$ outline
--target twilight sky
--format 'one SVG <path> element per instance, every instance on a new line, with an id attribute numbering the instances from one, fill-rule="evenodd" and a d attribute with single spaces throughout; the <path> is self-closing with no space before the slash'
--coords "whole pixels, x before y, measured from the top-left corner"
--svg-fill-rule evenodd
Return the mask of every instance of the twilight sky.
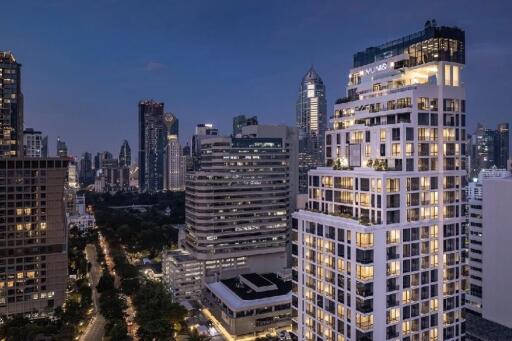
<path id="1" fill-rule="evenodd" d="M 166 111 L 174 112 L 179 117 L 181 140 L 188 140 L 196 123 L 213 121 L 224 133 L 230 133 L 232 117 L 240 113 L 257 114 L 261 123 L 279 123 L 294 124 L 296 98 L 300 79 L 312 63 L 326 83 L 329 116 L 336 98 L 343 96 L 353 53 L 420 30 L 427 19 L 436 18 L 438 25 L 458 26 L 466 31 L 466 63 L 465 76 L 469 130 L 473 129 L 478 120 L 493 126 L 500 121 L 512 121 L 512 19 L 512 0 L 442 0 L 414 1 L 324 0 L 320 1 L 276 0 L 241 1 L 207 0 L 200 1 L 110 0 L 71 1 L 61 0 L 10 1 L 0 21 L 0 50 L 12 50 L 22 66 L 22 84 L 25 97 L 25 127 L 33 127 L 49 135 L 50 152 L 54 154 L 57 135 L 63 137 L 73 155 L 104 150 L 118 154 L 122 139 L 128 139 L 135 159 L 137 148 L 137 101 L 148 97 L 165 103 Z"/>

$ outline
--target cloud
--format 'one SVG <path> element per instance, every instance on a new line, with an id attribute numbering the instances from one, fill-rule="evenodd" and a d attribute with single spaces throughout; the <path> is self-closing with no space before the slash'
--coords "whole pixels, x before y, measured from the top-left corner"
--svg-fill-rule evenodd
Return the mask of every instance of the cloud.
<path id="1" fill-rule="evenodd" d="M 167 69 L 167 65 L 163 64 L 164 63 L 154 62 L 153 61 L 145 64 L 144 69 L 145 71 L 152 72 L 161 71 Z"/>

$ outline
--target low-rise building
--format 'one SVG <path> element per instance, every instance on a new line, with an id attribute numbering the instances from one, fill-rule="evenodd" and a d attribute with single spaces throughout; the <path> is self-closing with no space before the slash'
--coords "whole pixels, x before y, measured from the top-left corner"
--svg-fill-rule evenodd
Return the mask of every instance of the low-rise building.
<path id="1" fill-rule="evenodd" d="M 175 300 L 179 301 L 191 299 L 200 299 L 202 284 L 204 277 L 203 262 L 194 258 L 189 252 L 182 249 L 176 249 L 178 250 L 165 251 L 162 256 L 162 264 L 163 280 L 165 284 L 169 289 Z"/>
<path id="2" fill-rule="evenodd" d="M 203 303 L 229 334 L 236 338 L 241 336 L 254 335 L 263 332 L 267 333 L 273 330 L 282 329 L 291 327 L 291 301 L 292 297 L 291 288 L 291 280 L 285 280 L 275 273 L 258 274 L 251 273 L 240 275 L 236 277 L 206 284 L 203 293 Z"/>

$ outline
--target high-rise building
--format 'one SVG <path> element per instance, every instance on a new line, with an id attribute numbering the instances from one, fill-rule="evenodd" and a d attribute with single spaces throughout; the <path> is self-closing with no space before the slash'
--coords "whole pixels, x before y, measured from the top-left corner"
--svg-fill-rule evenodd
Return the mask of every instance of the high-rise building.
<path id="1" fill-rule="evenodd" d="M 471 310 L 481 315 L 483 311 L 483 282 L 484 274 L 483 253 L 488 250 L 493 253 L 496 251 L 496 244 L 488 242 L 484 236 L 488 232 L 489 228 L 483 226 L 483 219 L 484 213 L 488 213 L 483 211 L 483 184 L 488 179 L 495 179 L 506 178 L 511 176 L 510 172 L 505 169 L 491 168 L 493 169 L 484 169 L 480 171 L 478 178 L 468 184 L 468 192 L 467 196 L 468 202 L 468 215 L 469 219 L 468 226 L 468 251 L 469 277 L 468 275 L 469 287 L 466 296 L 466 308 Z M 491 262 L 486 265 L 485 269 L 498 266 L 499 260 L 495 259 L 495 255 L 488 258 Z M 499 197 L 491 198 L 492 205 L 495 205 Z M 493 232 L 489 231 L 492 235 L 496 235 L 497 229 Z M 495 278 L 495 281 L 500 281 L 505 279 Z M 503 225 L 507 226 L 508 222 L 503 221 Z M 508 312 L 512 315 L 512 307 Z M 506 232 L 501 237 L 506 238 Z M 512 318 L 509 326 L 512 328 Z M 512 236 L 512 231 L 507 235 Z M 506 184 L 512 184 L 509 180 Z M 492 291 L 496 285 L 492 285 Z"/>
<path id="2" fill-rule="evenodd" d="M 64 140 L 62 140 L 59 136 L 57 139 L 56 149 L 56 153 L 58 157 L 62 157 L 63 158 L 68 156 L 68 151 L 67 146 Z"/>
<path id="3" fill-rule="evenodd" d="M 29 157 L 42 157 L 42 135 L 40 131 L 36 131 L 32 128 L 28 128 L 23 131 L 23 136 L 24 156 Z"/>
<path id="4" fill-rule="evenodd" d="M 496 132 L 497 132 L 496 147 L 495 145 L 496 151 L 496 167 L 502 169 L 507 168 L 507 162 L 510 156 L 509 153 L 509 123 L 499 123 Z"/>
<path id="5" fill-rule="evenodd" d="M 42 136 L 41 147 L 41 157 L 45 158 L 48 157 L 48 136 L 44 136 L 43 138 Z"/>
<path id="6" fill-rule="evenodd" d="M 11 52 L 0 51 L 0 156 L 9 157 L 23 156 L 23 95 L 21 91 L 21 65 L 16 60 L 14 56 Z"/>
<path id="7" fill-rule="evenodd" d="M 463 190 L 466 173 L 461 148 L 465 138 L 465 98 L 461 72 L 465 62 L 465 32 L 455 27 L 439 27 L 430 20 L 422 31 L 355 54 L 353 68 L 349 71 L 347 97 L 335 104 L 331 128 L 326 134 L 326 166 L 309 171 L 308 207 L 293 214 L 294 256 L 294 294 L 293 303 L 295 327 L 299 340 L 460 340 L 464 339 L 463 294 L 464 279 L 463 248 L 466 222 Z"/>
<path id="8" fill-rule="evenodd" d="M 186 233 L 185 246 L 195 258 L 204 262 L 207 276 L 219 275 L 223 277 L 243 272 L 264 272 L 279 271 L 286 267 L 287 260 L 286 254 L 290 207 L 290 169 L 295 166 L 290 165 L 290 144 L 295 142 L 282 137 L 265 137 L 258 133 L 256 137 L 245 137 L 239 138 L 215 136 L 201 139 L 199 170 L 187 174 L 186 185 Z M 282 136 L 286 134 L 287 127 L 284 127 Z"/>
<path id="9" fill-rule="evenodd" d="M 65 220 L 63 194 L 64 196 L 64 184 L 69 161 L 52 158 L 41 159 L 37 158 L 14 158 L 10 159 L 0 159 L 0 178 L 3 193 L 0 224 L 0 231 L 13 231 L 0 235 L 0 315 L 10 315 L 24 313 L 47 313 L 64 303 L 68 278 L 67 239 L 67 231 Z M 23 178 L 25 185 L 19 185 L 19 178 Z M 31 198 L 20 201 L 18 197 Z"/>
<path id="10" fill-rule="evenodd" d="M 469 248 L 468 252 L 469 266 L 469 287 L 466 297 L 466 307 L 468 311 L 468 334 L 470 340 L 512 340 L 512 295 L 510 295 L 510 283 L 512 279 L 512 273 L 507 269 L 510 269 L 510 247 L 512 239 L 512 231 L 510 227 L 510 214 L 512 198 L 512 176 L 508 170 L 494 168 L 489 170 L 482 170 L 477 181 L 470 184 L 469 199 Z"/>
<path id="11" fill-rule="evenodd" d="M 121 147 L 119 154 L 119 166 L 124 167 L 130 167 L 131 165 L 131 149 L 129 145 L 127 140 L 124 140 Z"/>
<path id="12" fill-rule="evenodd" d="M 471 177 L 477 177 L 481 170 L 496 167 L 501 169 L 506 168 L 509 155 L 509 127 L 508 123 L 504 123 L 498 124 L 497 129 L 492 129 L 484 127 L 480 122 L 477 126 L 476 132 L 471 137 L 471 148 L 470 152 L 471 168 Z"/>
<path id="13" fill-rule="evenodd" d="M 323 165 L 324 159 L 324 140 L 327 123 L 326 89 L 322 80 L 313 67 L 311 67 L 302 79 L 299 91 L 299 96 L 296 105 L 296 125 L 299 130 L 299 168 L 300 172 L 299 185 L 299 193 L 306 193 L 307 189 L 307 170 Z"/>
<path id="14" fill-rule="evenodd" d="M 92 168 L 92 154 L 87 152 L 85 152 L 80 159 L 79 164 L 79 181 L 81 185 L 88 185 L 94 182 L 94 172 Z"/>
<path id="15" fill-rule="evenodd" d="M 236 136 L 242 132 L 242 128 L 246 126 L 254 125 L 258 125 L 258 120 L 257 116 L 247 117 L 244 115 L 238 115 L 233 118 L 233 133 L 232 131 L 233 136 Z"/>
<path id="16" fill-rule="evenodd" d="M 186 161 L 182 155 L 182 151 L 177 132 L 178 120 L 174 114 L 166 113 L 164 116 L 164 122 L 166 129 L 166 141 L 164 163 L 164 189 L 170 191 L 184 191 L 185 163 Z"/>
<path id="17" fill-rule="evenodd" d="M 139 187 L 140 191 L 147 191 L 151 192 L 158 191 L 163 189 L 164 174 L 164 150 L 166 142 L 166 129 L 163 122 L 164 110 L 164 103 L 149 100 L 139 102 Z"/>

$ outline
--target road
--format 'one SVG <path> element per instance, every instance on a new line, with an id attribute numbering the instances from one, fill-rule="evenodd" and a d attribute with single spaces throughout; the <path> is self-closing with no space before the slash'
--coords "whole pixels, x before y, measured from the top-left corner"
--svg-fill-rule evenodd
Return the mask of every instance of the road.
<path id="1" fill-rule="evenodd" d="M 95 245 L 89 243 L 86 247 L 86 258 L 91 264 L 90 272 L 89 273 L 92 290 L 92 299 L 94 307 L 95 315 L 89 324 L 86 330 L 79 339 L 82 341 L 98 341 L 102 340 L 104 333 L 104 328 L 106 323 L 105 318 L 101 315 L 99 307 L 99 295 L 96 289 L 99 280 L 102 274 L 102 270 L 100 264 L 98 264 L 96 256 L 97 254 Z"/>

